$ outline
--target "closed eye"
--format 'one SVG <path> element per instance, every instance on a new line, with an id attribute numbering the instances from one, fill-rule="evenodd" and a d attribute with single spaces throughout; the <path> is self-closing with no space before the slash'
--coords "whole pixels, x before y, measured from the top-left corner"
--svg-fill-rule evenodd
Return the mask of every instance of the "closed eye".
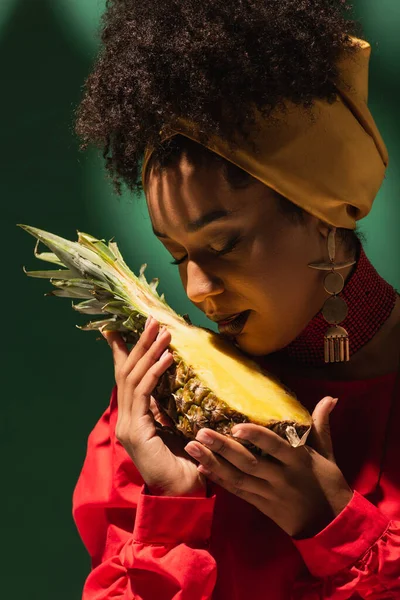
<path id="1" fill-rule="evenodd" d="M 224 255 L 232 251 L 238 244 L 242 237 L 238 236 L 228 242 L 227 246 L 226 246 L 221 250 L 214 250 L 212 251 L 214 255 L 219 256 Z M 169 264 L 178 265 L 179 265 L 183 263 L 187 258 L 188 255 L 186 255 L 180 259 L 176 259 Z"/>

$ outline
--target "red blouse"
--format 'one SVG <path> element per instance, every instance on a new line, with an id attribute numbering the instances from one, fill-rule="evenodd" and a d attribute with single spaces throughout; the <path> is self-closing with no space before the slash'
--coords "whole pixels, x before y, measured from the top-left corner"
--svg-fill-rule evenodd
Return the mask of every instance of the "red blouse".
<path id="1" fill-rule="evenodd" d="M 362 381 L 325 381 L 288 378 L 286 382 L 311 413 L 319 400 L 328 395 L 340 398 L 331 416 L 331 431 L 337 462 L 354 492 L 352 500 L 328 526 L 314 537 L 298 541 L 293 539 L 253 506 L 214 485 L 212 498 L 157 497 L 146 495 L 142 478 L 122 446 L 116 439 L 117 399 L 114 387 L 109 406 L 89 436 L 87 454 L 73 497 L 73 514 L 79 532 L 92 560 L 92 569 L 84 583 L 83 600 L 318 600 L 340 600 L 362 598 L 370 600 L 400 599 L 400 392 L 397 391 L 390 416 L 390 407 L 394 393 L 396 373 Z M 380 487 L 375 490 L 381 468 Z M 384 454 L 384 439 L 388 445 Z"/>

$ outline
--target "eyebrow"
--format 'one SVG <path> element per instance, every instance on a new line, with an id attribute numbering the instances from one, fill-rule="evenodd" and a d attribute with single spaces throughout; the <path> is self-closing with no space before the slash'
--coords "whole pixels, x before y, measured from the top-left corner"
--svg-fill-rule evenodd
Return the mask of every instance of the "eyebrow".
<path id="1" fill-rule="evenodd" d="M 211 223 L 218 220 L 232 215 L 238 211 L 238 209 L 235 210 L 231 209 L 229 210 L 221 209 L 219 210 L 214 210 L 189 223 L 185 225 L 185 230 L 190 233 L 196 232 Z M 162 238 L 166 238 L 170 239 L 168 235 L 157 231 L 152 227 L 154 233 L 157 237 Z"/>

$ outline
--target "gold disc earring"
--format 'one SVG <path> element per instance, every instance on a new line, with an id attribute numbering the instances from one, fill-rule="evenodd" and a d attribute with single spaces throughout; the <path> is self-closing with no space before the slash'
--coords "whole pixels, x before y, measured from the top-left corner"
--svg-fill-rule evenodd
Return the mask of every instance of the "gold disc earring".
<path id="1" fill-rule="evenodd" d="M 310 263 L 308 266 L 314 269 L 326 271 L 330 271 L 326 276 L 324 280 L 324 288 L 332 297 L 327 299 L 322 309 L 322 313 L 325 320 L 331 325 L 326 332 L 324 338 L 324 353 L 325 363 L 340 362 L 348 362 L 350 359 L 350 348 L 348 331 L 338 325 L 347 318 L 348 308 L 346 303 L 342 298 L 337 295 L 343 290 L 344 284 L 344 278 L 338 271 L 349 267 L 355 264 L 357 260 L 340 263 L 335 263 L 336 241 L 336 227 L 329 232 L 328 239 L 328 248 L 329 262 L 315 263 Z"/>

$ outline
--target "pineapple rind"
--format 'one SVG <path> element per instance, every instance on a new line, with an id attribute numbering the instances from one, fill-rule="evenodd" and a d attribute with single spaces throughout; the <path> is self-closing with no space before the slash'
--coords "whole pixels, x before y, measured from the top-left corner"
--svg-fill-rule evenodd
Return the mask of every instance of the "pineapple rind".
<path id="1" fill-rule="evenodd" d="M 234 425 L 250 422 L 266 427 L 281 437 L 287 440 L 286 429 L 289 425 L 294 427 L 300 440 L 310 427 L 308 423 L 300 423 L 293 419 L 283 420 L 275 420 L 268 417 L 261 420 L 256 420 L 247 415 L 234 410 L 231 406 L 222 400 L 198 378 L 191 367 L 185 364 L 178 353 L 174 351 L 174 362 L 161 378 L 153 394 L 159 406 L 168 416 L 175 425 L 175 429 L 188 439 L 194 439 L 201 428 L 210 428 L 224 435 L 232 436 L 231 430 Z M 242 444 L 248 447 L 253 453 L 260 454 L 260 450 L 245 440 L 239 440 Z"/>

